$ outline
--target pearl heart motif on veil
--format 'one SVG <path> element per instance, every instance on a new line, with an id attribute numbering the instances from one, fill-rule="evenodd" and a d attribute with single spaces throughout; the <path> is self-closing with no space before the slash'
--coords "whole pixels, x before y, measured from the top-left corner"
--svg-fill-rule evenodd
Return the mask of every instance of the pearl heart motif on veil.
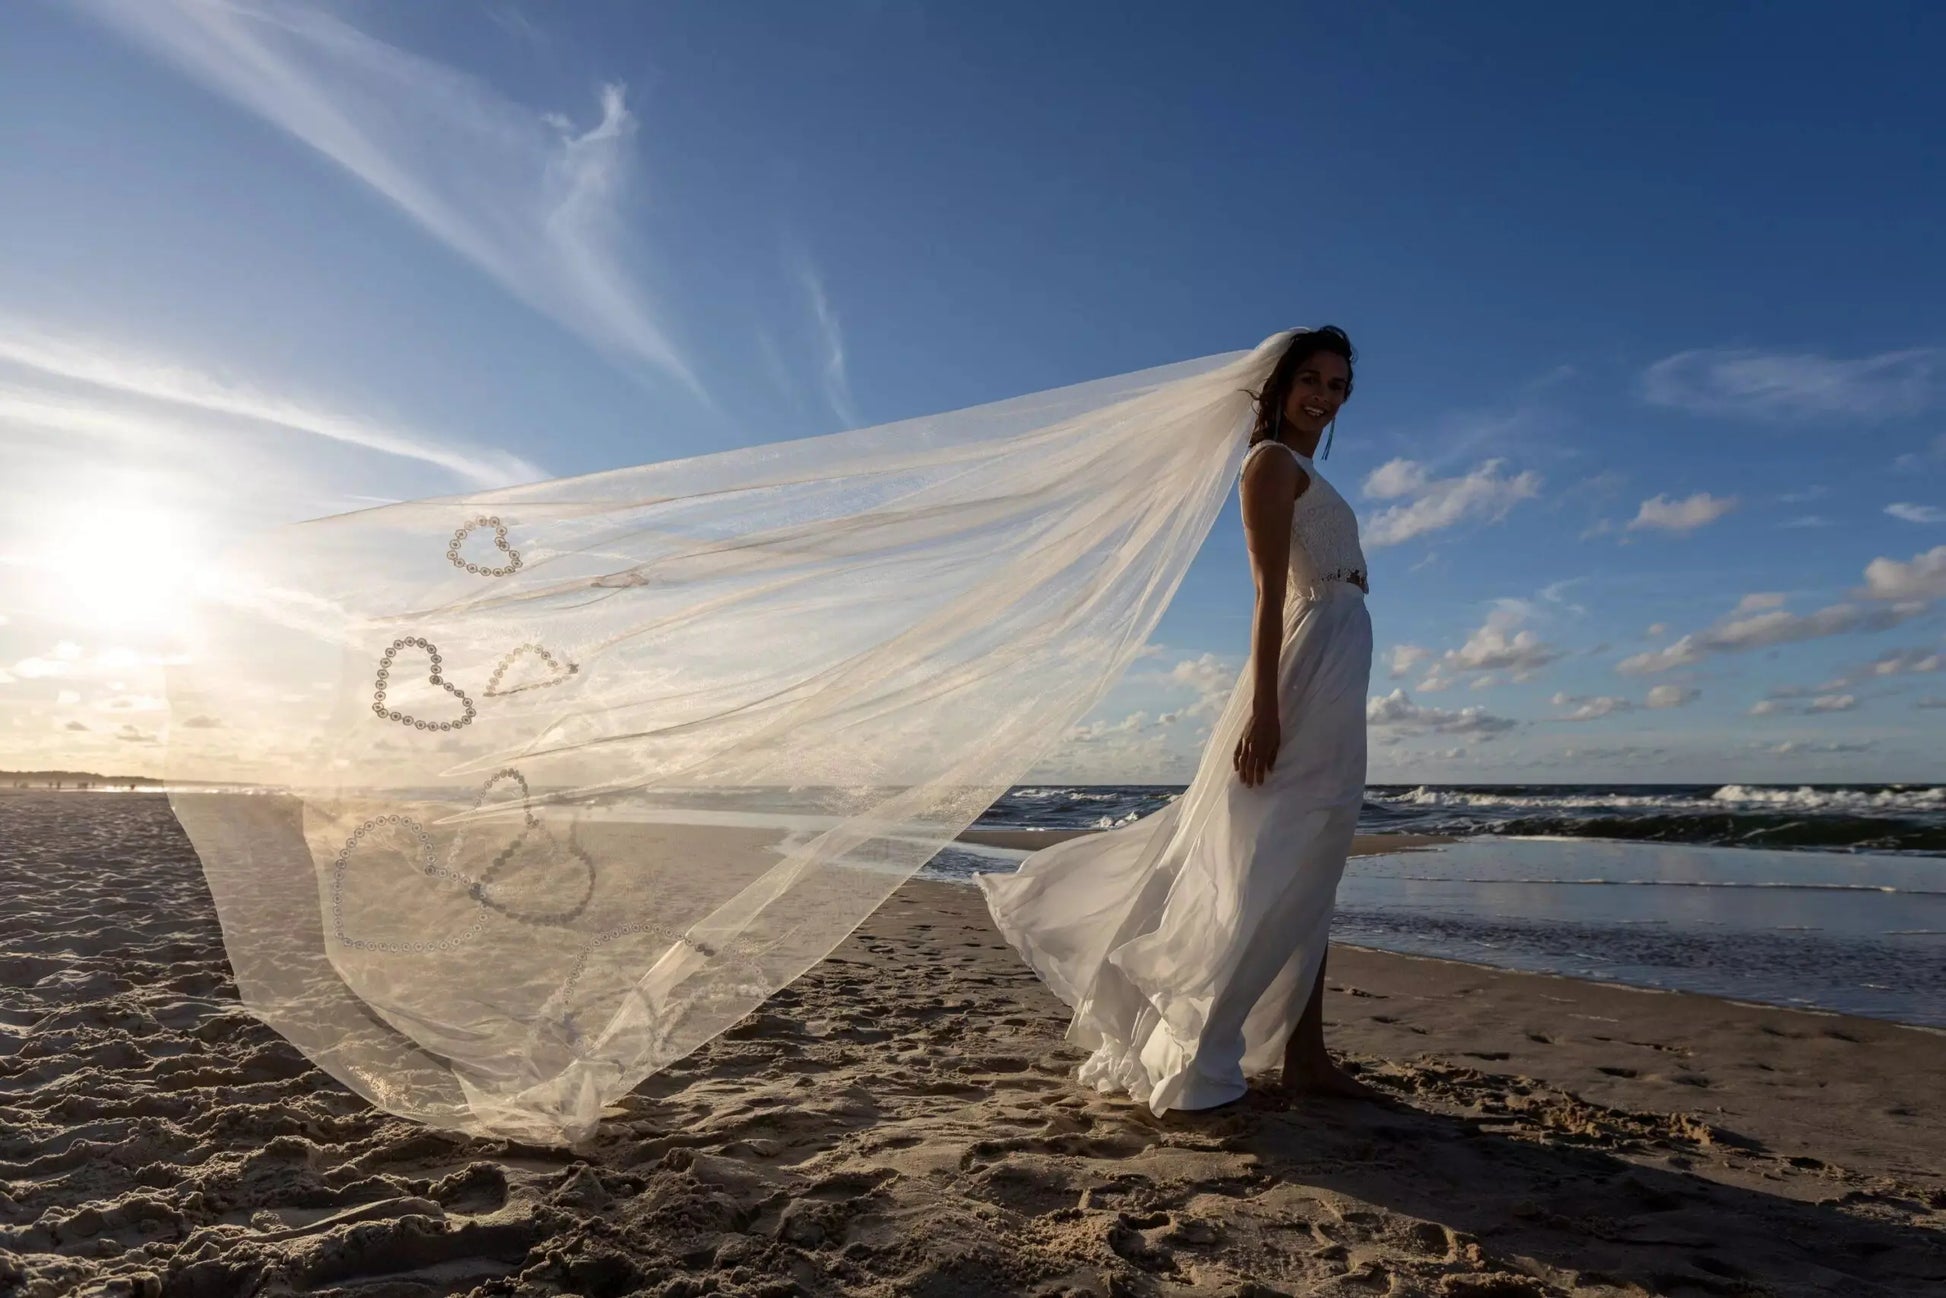
<path id="1" fill-rule="evenodd" d="M 343 904 L 346 876 L 358 847 L 366 838 L 388 826 L 396 826 L 416 840 L 417 871 L 428 878 L 462 881 L 463 877 L 437 864 L 430 836 L 420 822 L 401 814 L 387 814 L 368 819 L 356 828 L 337 853 L 332 865 L 330 882 L 331 920 L 333 931 L 339 943 L 352 949 L 393 953 L 425 952 L 453 949 L 476 933 L 485 922 L 486 911 L 477 911 L 472 923 L 460 932 L 446 939 L 391 941 L 354 938 L 345 929 Z"/>
<path id="2" fill-rule="evenodd" d="M 471 724 L 477 715 L 475 704 L 463 691 L 445 679 L 442 673 L 442 657 L 436 645 L 424 637 L 404 637 L 392 643 L 384 652 L 376 673 L 373 711 L 378 717 L 422 730 L 452 731 Z M 457 720 L 433 721 L 414 717 L 387 705 L 388 690 L 393 662 L 400 650 L 407 648 L 425 649 L 429 657 L 428 683 L 439 687 L 459 700 L 463 708 L 463 715 Z"/>
<path id="3" fill-rule="evenodd" d="M 496 666 L 483 693 L 484 697 L 503 697 L 529 690 L 560 684 L 579 671 L 578 663 L 559 660 L 540 643 L 529 642 L 520 645 L 505 655 Z M 553 674 L 539 679 L 523 681 L 505 689 L 501 688 L 504 679 L 510 668 L 527 656 L 538 657 Z"/>
<path id="4" fill-rule="evenodd" d="M 587 909 L 599 876 L 595 862 L 574 840 L 572 828 L 565 849 L 532 809 L 529 785 L 517 768 L 505 768 L 488 779 L 479 791 L 472 808 L 478 810 L 496 785 L 508 780 L 518 785 L 524 825 L 501 849 L 477 879 L 469 879 L 469 894 L 483 906 L 518 922 L 537 926 L 563 925 L 577 918 Z M 583 875 L 579 898 L 564 908 L 547 911 L 523 910 L 491 896 L 490 888 L 513 868 L 515 857 L 534 834 L 544 843 L 550 857 L 563 856 L 579 864 Z M 448 851 L 447 877 L 468 879 L 457 866 L 465 841 L 464 828 L 455 837 Z"/>
<path id="5" fill-rule="evenodd" d="M 445 554 L 453 565 L 475 574 L 495 577 L 508 576 L 519 570 L 523 562 L 522 556 L 509 544 L 507 529 L 498 516 L 480 516 L 459 527 L 453 534 Z M 508 563 L 495 567 L 469 561 L 461 556 L 460 549 L 469 534 L 479 527 L 492 527 L 494 534 L 494 546 L 508 557 Z"/>

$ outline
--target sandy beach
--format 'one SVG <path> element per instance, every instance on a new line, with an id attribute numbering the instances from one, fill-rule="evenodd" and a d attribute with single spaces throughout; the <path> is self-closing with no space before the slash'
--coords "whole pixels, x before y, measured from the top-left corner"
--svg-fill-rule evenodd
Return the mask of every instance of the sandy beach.
<path id="1" fill-rule="evenodd" d="M 1266 1090 L 1218 1113 L 1154 1116 L 1122 1099 L 1081 1092 L 1067 1076 L 1082 1055 L 1061 1040 L 1068 1015 L 995 934 L 974 888 L 911 881 L 821 965 L 709 1046 L 638 1088 L 583 1150 L 531 1148 L 433 1131 L 374 1111 L 239 1007 L 213 909 L 190 845 L 157 795 L 21 794 L 0 800 L 0 1294 L 251 1294 L 1194 1295 L 1923 1294 L 1946 1285 L 1946 1138 L 1938 1097 L 1946 1035 L 1877 1020 L 1763 1007 L 1335 946 L 1329 962 L 1328 1039 L 1388 1101 L 1281 1103 Z"/>

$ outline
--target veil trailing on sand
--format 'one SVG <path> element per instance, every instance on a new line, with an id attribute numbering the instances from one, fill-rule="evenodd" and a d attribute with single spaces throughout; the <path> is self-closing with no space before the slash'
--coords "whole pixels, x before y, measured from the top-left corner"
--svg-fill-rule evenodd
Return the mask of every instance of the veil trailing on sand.
<path id="1" fill-rule="evenodd" d="M 1258 347 L 901 423 L 472 495 L 403 503 L 288 526 L 231 555 L 201 585 L 188 661 L 169 672 L 171 804 L 202 860 L 244 1004 L 332 1075 L 383 1109 L 435 1125 L 550 1144 L 584 1139 L 613 1100 L 701 1046 L 814 965 L 1027 770 L 1106 692 L 1145 642 L 1217 515 L 1242 459 L 1257 390 L 1289 333 Z"/>

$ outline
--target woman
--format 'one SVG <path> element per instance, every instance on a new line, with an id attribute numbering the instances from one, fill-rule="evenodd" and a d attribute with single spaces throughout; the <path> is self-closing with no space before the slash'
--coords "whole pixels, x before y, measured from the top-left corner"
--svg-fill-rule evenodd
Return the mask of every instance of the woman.
<path id="1" fill-rule="evenodd" d="M 194 654 L 170 671 L 172 806 L 201 857 L 245 1003 L 334 1076 L 393 1112 L 442 1126 L 556 1144 L 585 1139 L 616 1098 L 719 1035 L 819 961 L 1046 753 L 1136 659 L 1222 507 L 1239 465 L 1261 592 L 1259 669 L 1241 679 L 1217 733 L 1250 735 L 1231 768 L 1211 757 L 1186 796 L 1136 827 L 1052 849 L 988 890 L 1006 933 L 1077 1011 L 1073 1036 L 1097 1052 L 1085 1075 L 1165 1107 L 1201 1107 L 1243 1093 L 1242 1073 L 1272 1066 L 1320 969 L 1331 898 L 1363 789 L 1362 711 L 1369 644 L 1358 589 L 1328 570 L 1360 564 L 1350 515 L 1306 457 L 1351 385 L 1343 334 L 1281 331 L 1254 347 L 868 428 L 309 520 L 240 546 L 199 580 Z M 1292 1082 L 1348 1090 L 1317 1046 L 1314 1025 L 1296 1036 Z"/>
<path id="2" fill-rule="evenodd" d="M 1328 326 L 1295 334 L 1256 396 L 1256 417 L 1240 480 L 1242 514 L 1257 593 L 1251 655 L 1186 793 L 1161 812 L 1114 831 L 1068 840 L 1029 857 L 1015 874 L 980 877 L 997 925 L 1026 961 L 1076 1011 L 1067 1038 L 1094 1051 L 1076 1075 L 1102 1091 L 1124 1091 L 1156 1111 L 1209 1109 L 1242 1098 L 1250 1075 L 1281 1061 L 1283 1091 L 1369 1098 L 1376 1093 L 1334 1063 L 1323 1045 L 1321 1011 L 1328 926 L 1362 800 L 1366 763 L 1364 716 L 1371 651 L 1366 574 L 1354 514 L 1310 458 L 1352 389 L 1355 354 L 1344 331 Z"/>

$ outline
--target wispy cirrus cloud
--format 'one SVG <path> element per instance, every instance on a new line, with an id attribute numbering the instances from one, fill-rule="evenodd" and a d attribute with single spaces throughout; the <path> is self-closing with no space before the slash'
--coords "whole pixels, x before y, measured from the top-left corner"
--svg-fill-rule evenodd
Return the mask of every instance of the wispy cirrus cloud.
<path id="1" fill-rule="evenodd" d="M 1904 502 L 1897 502 L 1886 506 L 1884 512 L 1891 517 L 1917 524 L 1933 524 L 1946 523 L 1946 510 L 1936 506 Z"/>
<path id="2" fill-rule="evenodd" d="M 792 269 L 810 307 L 818 345 L 821 386 L 826 402 L 847 427 L 857 427 L 860 422 L 848 375 L 845 341 L 838 317 L 827 293 L 822 273 L 806 254 L 799 253 L 792 256 Z"/>
<path id="3" fill-rule="evenodd" d="M 130 445 L 194 442 L 200 435 L 196 425 L 168 414 L 159 417 L 133 403 L 155 403 L 200 416 L 216 416 L 272 426 L 426 463 L 454 473 L 471 485 L 491 487 L 546 478 L 546 471 L 517 456 L 444 442 L 426 434 L 282 398 L 160 358 L 132 353 L 102 340 L 61 336 L 0 316 L 0 373 L 18 371 L 24 383 L 0 383 L 0 425 L 15 423 L 57 432 L 110 437 Z"/>
<path id="4" fill-rule="evenodd" d="M 1686 350 L 1653 363 L 1641 376 L 1640 395 L 1651 404 L 1703 414 L 1775 422 L 1795 422 L 1842 416 L 1858 419 L 1888 419 L 1915 415 L 1935 405 L 1946 395 L 1946 348 L 1918 347 L 1844 360 L 1816 353 L 1723 348 Z"/>
<path id="5" fill-rule="evenodd" d="M 621 84 L 599 87 L 597 119 L 588 127 L 514 103 L 474 77 L 380 41 L 330 13 L 273 0 L 80 0 L 100 22 L 326 156 L 520 299 L 625 364 L 650 366 L 702 397 L 701 385 L 628 265 L 622 211 L 633 169 L 631 141 L 637 127 Z"/>

